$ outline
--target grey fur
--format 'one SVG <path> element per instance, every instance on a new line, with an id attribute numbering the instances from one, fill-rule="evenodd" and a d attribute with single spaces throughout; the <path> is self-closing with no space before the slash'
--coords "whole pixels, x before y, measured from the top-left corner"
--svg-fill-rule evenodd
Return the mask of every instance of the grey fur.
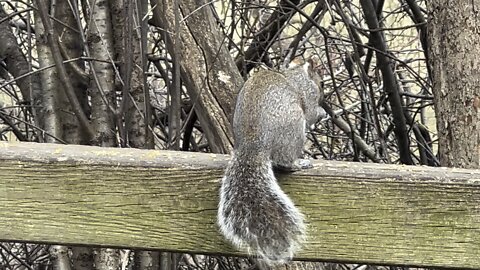
<path id="1" fill-rule="evenodd" d="M 292 258 L 305 237 L 304 217 L 280 188 L 273 173 L 272 165 L 287 171 L 299 170 L 301 166 L 309 166 L 304 162 L 298 162 L 297 159 L 302 153 L 305 140 L 305 127 L 315 123 L 320 117 L 322 112 L 319 108 L 319 103 L 323 97 L 323 93 L 313 78 L 312 69 L 308 66 L 299 66 L 287 70 L 282 73 L 269 70 L 262 70 L 253 75 L 245 84 L 238 96 L 233 123 L 235 143 L 233 157 L 226 170 L 222 182 L 218 215 L 218 223 L 221 231 L 235 246 L 246 249 L 252 254 L 258 255 L 270 265 L 282 263 Z"/>

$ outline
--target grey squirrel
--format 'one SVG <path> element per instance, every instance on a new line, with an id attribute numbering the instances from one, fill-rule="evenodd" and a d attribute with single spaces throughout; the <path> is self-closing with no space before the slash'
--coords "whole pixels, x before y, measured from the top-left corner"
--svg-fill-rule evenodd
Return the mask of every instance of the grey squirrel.
<path id="1" fill-rule="evenodd" d="M 284 171 L 294 171 L 311 166 L 308 160 L 297 160 L 302 154 L 306 136 L 306 127 L 315 124 L 325 113 L 319 105 L 323 98 L 323 91 L 319 84 L 320 76 L 314 69 L 312 61 L 280 72 L 266 69 L 258 71 L 247 80 L 238 95 L 233 121 L 234 138 L 235 142 L 233 155 L 222 180 L 218 213 L 218 224 L 223 235 L 237 247 L 246 249 L 250 253 L 258 256 L 269 265 L 273 265 L 283 263 L 291 259 L 305 238 L 305 230 L 304 217 L 278 185 L 272 167 Z"/>

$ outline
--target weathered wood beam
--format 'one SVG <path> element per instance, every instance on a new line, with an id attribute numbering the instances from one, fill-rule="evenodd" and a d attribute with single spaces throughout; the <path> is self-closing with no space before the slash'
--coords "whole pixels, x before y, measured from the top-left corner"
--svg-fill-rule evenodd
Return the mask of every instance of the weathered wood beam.
<path id="1" fill-rule="evenodd" d="M 89 147 L 83 146 L 0 142 L 0 239 L 4 241 L 19 241 L 106 246 L 183 251 L 188 252 L 239 254 L 222 240 L 215 224 L 219 180 L 228 157 L 220 155 L 179 152 Z M 308 222 L 308 241 L 298 257 L 302 259 L 445 267 L 478 268 L 480 264 L 480 170 L 471 170 L 340 162 L 318 161 L 313 169 L 280 177 L 283 188 L 305 214 Z"/>

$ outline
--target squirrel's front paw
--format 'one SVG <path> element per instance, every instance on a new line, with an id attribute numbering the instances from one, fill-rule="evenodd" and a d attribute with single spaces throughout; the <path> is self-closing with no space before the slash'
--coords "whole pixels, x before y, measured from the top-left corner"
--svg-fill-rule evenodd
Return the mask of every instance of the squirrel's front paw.
<path id="1" fill-rule="evenodd" d="M 310 160 L 306 159 L 297 159 L 291 164 L 287 166 L 283 165 L 277 164 L 274 165 L 274 169 L 279 172 L 293 172 L 298 171 L 304 169 L 308 169 L 313 168 L 313 166 Z"/>
<path id="2" fill-rule="evenodd" d="M 295 167 L 298 167 L 300 169 L 309 169 L 313 168 L 313 164 L 312 164 L 311 160 L 305 159 L 297 159 L 294 163 Z"/>

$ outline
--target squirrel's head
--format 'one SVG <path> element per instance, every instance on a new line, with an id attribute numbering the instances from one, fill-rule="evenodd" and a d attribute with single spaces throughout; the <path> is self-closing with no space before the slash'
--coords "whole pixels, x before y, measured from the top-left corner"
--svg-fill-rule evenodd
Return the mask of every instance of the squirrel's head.
<path id="1" fill-rule="evenodd" d="M 322 118 L 326 116 L 326 114 L 321 105 L 323 101 L 324 97 L 322 74 L 323 69 L 316 59 L 311 58 L 306 61 L 295 60 L 290 63 L 288 68 L 284 73 L 293 80 L 291 83 L 299 92 L 303 98 L 304 109 L 307 125 L 310 126 L 314 124 Z"/>

